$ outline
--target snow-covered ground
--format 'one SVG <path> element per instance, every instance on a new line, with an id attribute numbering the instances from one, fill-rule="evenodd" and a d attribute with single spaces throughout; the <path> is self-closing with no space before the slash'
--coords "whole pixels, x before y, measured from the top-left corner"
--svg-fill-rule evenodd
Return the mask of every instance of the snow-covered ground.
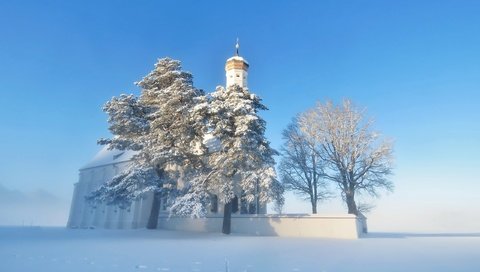
<path id="1" fill-rule="evenodd" d="M 60 228 L 19 227 L 0 227 L 0 272 L 29 271 L 69 271 L 73 272 L 102 271 L 197 271 L 224 272 L 228 262 L 228 272 L 259 271 L 414 271 L 480 271 L 480 233 L 460 234 L 425 234 L 373 233 L 359 240 L 311 239 L 302 238 L 256 237 L 233 235 L 229 236 L 213 233 L 191 233 L 156 230 L 75 230 Z"/>

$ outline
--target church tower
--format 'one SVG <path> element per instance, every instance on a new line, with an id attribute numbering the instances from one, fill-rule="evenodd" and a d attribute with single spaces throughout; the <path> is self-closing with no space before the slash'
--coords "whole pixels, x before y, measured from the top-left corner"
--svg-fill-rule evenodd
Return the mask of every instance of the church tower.
<path id="1" fill-rule="evenodd" d="M 239 42 L 237 38 L 236 48 L 236 52 L 234 56 L 228 59 L 227 59 L 225 67 L 226 73 L 226 87 L 228 88 L 236 84 L 243 88 L 247 88 L 247 83 L 248 71 L 249 65 L 247 61 L 239 55 Z"/>

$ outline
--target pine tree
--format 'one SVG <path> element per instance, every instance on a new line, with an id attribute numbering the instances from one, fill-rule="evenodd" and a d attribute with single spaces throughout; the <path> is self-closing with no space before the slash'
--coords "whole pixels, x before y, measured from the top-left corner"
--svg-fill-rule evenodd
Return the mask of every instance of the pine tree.
<path id="1" fill-rule="evenodd" d="M 89 199 L 127 207 L 135 199 L 146 192 L 154 192 L 154 200 L 147 228 L 156 228 L 162 195 L 177 188 L 177 178 L 180 173 L 197 169 L 203 169 L 202 155 L 207 152 L 202 142 L 206 128 L 207 99 L 202 90 L 196 89 L 193 85 L 193 78 L 191 74 L 182 70 L 179 61 L 168 58 L 158 60 L 155 65 L 155 69 L 136 84 L 141 88 L 141 93 L 138 98 L 132 95 L 122 95 L 118 98 L 113 98 L 105 105 L 104 110 L 109 116 L 109 129 L 114 136 L 110 139 L 101 139 L 98 143 L 108 145 L 110 149 L 129 150 L 138 151 L 130 167 L 92 193 Z"/>
<path id="2" fill-rule="evenodd" d="M 251 203 L 258 197 L 259 202 L 263 203 L 275 199 L 282 202 L 283 189 L 277 180 L 274 167 L 275 163 L 273 156 L 278 154 L 271 146 L 264 136 L 266 125 L 265 121 L 258 115 L 258 111 L 268 109 L 261 103 L 261 99 L 244 88 L 235 85 L 227 89 L 219 86 L 212 95 L 209 110 L 210 115 L 209 124 L 211 129 L 210 133 L 218 140 L 220 147 L 217 152 L 212 152 L 209 156 L 209 164 L 212 170 L 209 184 L 209 188 L 215 188 L 219 195 L 219 199 L 224 205 L 224 217 L 222 233 L 230 234 L 231 224 L 232 202 L 236 195 L 241 195 L 244 201 Z"/>
<path id="3" fill-rule="evenodd" d="M 147 192 L 154 192 L 154 200 L 147 228 L 156 228 L 162 195 L 167 194 L 175 196 L 171 210 L 171 214 L 186 216 L 205 217 L 213 192 L 225 206 L 223 233 L 230 233 L 232 200 L 238 195 L 245 202 L 250 203 L 257 200 L 262 203 L 272 200 L 283 203 L 283 188 L 276 179 L 273 156 L 278 154 L 270 146 L 264 135 L 266 122 L 258 116 L 258 111 L 267 109 L 258 97 L 247 90 L 238 86 L 231 87 L 227 90 L 219 87 L 208 100 L 203 91 L 193 88 L 192 75 L 181 70 L 180 62 L 166 58 L 158 61 L 154 70 L 137 84 L 141 89 L 141 96 L 122 95 L 107 102 L 103 110 L 109 114 L 110 130 L 115 137 L 108 139 L 101 139 L 99 143 L 108 145 L 112 149 L 137 151 L 129 168 L 102 186 L 91 195 L 89 199 L 127 207 L 133 200 Z"/>

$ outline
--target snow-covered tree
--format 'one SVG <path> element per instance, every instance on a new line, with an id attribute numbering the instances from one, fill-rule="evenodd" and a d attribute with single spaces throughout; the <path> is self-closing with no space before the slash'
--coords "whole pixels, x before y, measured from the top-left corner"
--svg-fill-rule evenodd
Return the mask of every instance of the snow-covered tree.
<path id="1" fill-rule="evenodd" d="M 323 104 L 319 102 L 315 107 L 307 111 L 300 116 L 299 123 L 300 130 L 310 139 L 318 143 L 319 154 L 324 162 L 326 169 L 324 173 L 325 177 L 336 183 L 348 208 L 348 213 L 358 215 L 359 213 L 355 198 L 356 194 L 367 193 L 373 196 L 378 196 L 378 189 L 393 190 L 393 183 L 388 179 L 392 172 L 393 150 L 391 142 L 381 138 L 379 133 L 372 130 L 372 120 L 365 120 L 364 111 L 358 109 L 348 100 L 344 100 L 342 104 L 337 106 L 330 102 Z"/>
<path id="2" fill-rule="evenodd" d="M 303 197 L 311 203 L 312 213 L 316 215 L 318 202 L 331 196 L 327 189 L 327 185 L 324 173 L 324 163 L 317 149 L 319 146 L 315 138 L 308 137 L 299 129 L 298 118 L 294 118 L 292 122 L 288 126 L 282 133 L 284 141 L 281 151 L 282 155 L 279 167 L 281 181 L 286 190 L 289 190 Z"/>
<path id="3" fill-rule="evenodd" d="M 122 95 L 117 98 L 113 98 L 105 105 L 104 110 L 109 116 L 109 129 L 114 136 L 110 139 L 101 139 L 98 143 L 107 145 L 112 149 L 126 150 L 126 149 L 138 151 L 128 169 L 103 185 L 89 197 L 93 201 L 98 200 L 122 206 L 129 206 L 131 201 L 146 192 L 153 192 L 154 197 L 151 215 L 149 219 L 148 228 L 156 228 L 160 206 L 160 199 L 164 193 L 177 188 L 176 178 L 179 172 L 195 171 L 197 169 L 203 169 L 203 157 L 206 151 L 202 142 L 206 129 L 207 99 L 202 90 L 196 89 L 193 85 L 192 75 L 182 70 L 179 61 L 168 58 L 158 60 L 155 65 L 155 69 L 136 84 L 141 88 L 140 96 Z"/>
<path id="4" fill-rule="evenodd" d="M 170 214 L 173 215 L 188 217 L 197 218 L 205 217 L 208 213 L 207 209 L 211 201 L 211 195 L 208 188 L 208 179 L 209 175 L 202 175 L 198 171 L 194 172 L 190 172 L 191 176 L 188 178 L 188 182 L 184 188 L 182 188 L 178 195 L 173 202 L 172 206 L 170 208 Z"/>
<path id="5" fill-rule="evenodd" d="M 242 197 L 245 202 L 250 203 L 257 197 L 260 204 L 275 199 L 282 202 L 283 189 L 277 180 L 274 167 L 275 163 L 273 156 L 277 154 L 264 136 L 266 123 L 257 113 L 261 110 L 266 110 L 259 97 L 249 92 L 246 88 L 242 88 L 237 85 L 233 85 L 227 89 L 219 86 L 213 94 L 212 92 L 209 110 L 210 115 L 209 122 L 211 135 L 218 141 L 219 147 L 217 151 L 209 154 L 209 165 L 212 171 L 208 184 L 209 189 L 218 192 L 220 202 L 224 204 L 224 219 L 222 233 L 230 234 L 231 223 L 232 201 L 236 197 Z"/>
<path id="6" fill-rule="evenodd" d="M 109 139 L 100 139 L 100 143 L 119 150 L 137 150 L 130 167 L 92 193 L 89 199 L 126 207 L 135 199 L 147 192 L 154 192 L 154 200 L 147 228 L 156 228 L 161 198 L 164 194 L 175 195 L 170 213 L 177 215 L 199 217 L 205 216 L 213 195 L 225 204 L 225 216 L 224 233 L 230 233 L 231 202 L 236 194 L 248 203 L 255 201 L 262 203 L 273 200 L 283 204 L 283 188 L 276 178 L 273 156 L 277 154 L 270 146 L 264 135 L 266 122 L 257 115 L 259 110 L 265 110 L 258 97 L 239 86 L 235 86 L 228 89 L 218 88 L 208 99 L 202 91 L 193 87 L 192 75 L 181 70 L 179 61 L 166 58 L 158 61 L 154 70 L 137 84 L 141 89 L 140 96 L 122 95 L 106 103 L 104 110 L 109 116 L 110 131 L 115 136 Z M 206 134 L 215 143 L 210 150 L 205 147 Z"/>

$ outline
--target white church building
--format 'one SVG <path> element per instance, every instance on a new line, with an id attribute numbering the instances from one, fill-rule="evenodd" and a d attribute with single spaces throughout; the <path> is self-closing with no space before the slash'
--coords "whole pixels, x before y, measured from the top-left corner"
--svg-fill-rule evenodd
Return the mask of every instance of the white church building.
<path id="1" fill-rule="evenodd" d="M 99 205 L 93 206 L 86 201 L 85 197 L 126 168 L 135 152 L 131 151 L 108 150 L 106 146 L 88 163 L 79 170 L 79 180 L 74 185 L 74 189 L 69 217 L 67 224 L 67 228 L 104 228 L 119 229 L 146 228 L 153 201 L 153 194 L 148 193 L 136 200 L 126 210 L 113 205 Z M 268 214 L 266 205 L 257 204 L 253 207 L 244 204 L 234 200 L 232 211 L 232 233 L 241 233 L 255 235 L 268 235 L 314 237 L 346 238 L 353 239 L 360 237 L 366 230 L 366 218 L 350 215 L 322 215 L 300 214 Z M 203 218 L 169 217 L 167 202 L 162 200 L 158 222 L 158 228 L 175 230 L 221 232 L 223 215 L 220 205 L 212 203 L 209 216 Z M 235 55 L 227 60 L 225 66 L 227 87 L 236 84 L 247 89 L 247 84 L 249 64 L 243 57 L 239 56 L 237 42 Z"/>

